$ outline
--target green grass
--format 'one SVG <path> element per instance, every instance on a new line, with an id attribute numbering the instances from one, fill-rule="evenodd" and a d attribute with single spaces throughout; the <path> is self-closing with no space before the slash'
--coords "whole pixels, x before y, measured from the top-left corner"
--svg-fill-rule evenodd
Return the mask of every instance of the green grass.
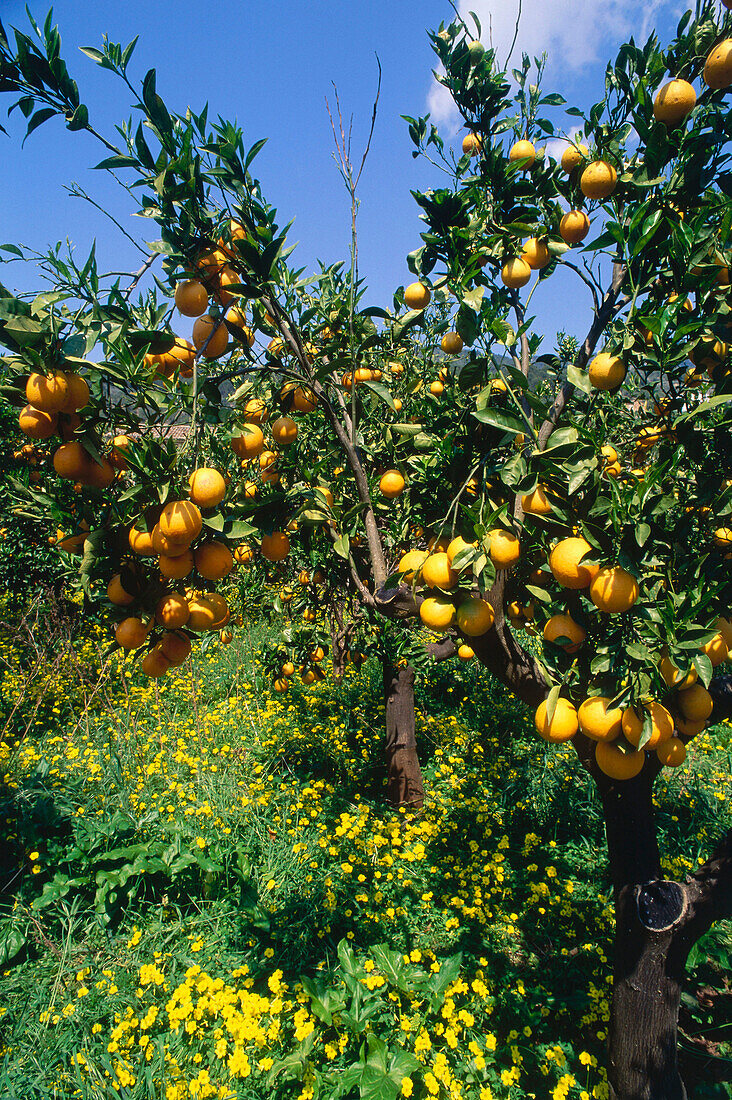
<path id="1" fill-rule="evenodd" d="M 443 663 L 418 684 L 418 740 L 429 796 L 422 814 L 394 812 L 385 802 L 379 669 L 366 665 L 362 673 L 275 697 L 254 654 L 275 637 L 257 623 L 244 626 L 229 649 L 218 648 L 156 685 L 113 658 L 101 678 L 96 673 L 100 645 L 94 634 L 74 644 L 74 675 L 27 682 L 10 639 L 0 643 L 3 699 L 16 708 L 15 733 L 3 746 L 4 905 L 0 919 L 2 1065 L 0 1097 L 233 1097 L 437 1096 L 475 1100 L 606 1096 L 603 1072 L 613 922 L 598 801 L 572 750 L 538 744 L 524 708 L 480 668 Z M 728 727 L 697 737 L 688 765 L 658 782 L 658 818 L 667 874 L 681 877 L 707 855 L 731 816 L 721 793 L 730 776 Z M 712 989 L 704 1008 L 690 995 L 681 1025 L 716 1042 L 732 939 L 729 924 L 719 924 L 695 953 L 688 986 Z M 687 1067 L 713 1080 L 699 1044 L 682 1038 Z M 31 715 L 30 733 L 18 744 L 19 715 Z"/>

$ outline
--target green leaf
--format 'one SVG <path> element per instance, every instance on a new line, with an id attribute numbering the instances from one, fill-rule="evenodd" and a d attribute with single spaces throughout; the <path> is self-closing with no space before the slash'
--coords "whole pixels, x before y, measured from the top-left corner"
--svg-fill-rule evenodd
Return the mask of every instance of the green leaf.
<path id="1" fill-rule="evenodd" d="M 490 406 L 485 408 L 476 410 L 472 413 L 473 417 L 482 423 L 501 429 L 504 431 L 516 434 L 525 431 L 525 423 L 514 414 Z"/>
<path id="2" fill-rule="evenodd" d="M 592 387 L 587 372 L 582 370 L 573 364 L 569 364 L 567 368 L 567 381 L 575 387 L 588 394 L 592 393 Z"/>
<path id="3" fill-rule="evenodd" d="M 547 721 L 550 725 L 553 719 L 559 697 L 561 688 L 561 683 L 552 687 L 547 697 L 546 704 Z"/>
<path id="4" fill-rule="evenodd" d="M 376 382 L 363 382 L 362 385 L 376 394 L 386 404 L 393 410 L 396 411 L 393 399 L 390 391 L 387 386 L 382 383 Z"/>

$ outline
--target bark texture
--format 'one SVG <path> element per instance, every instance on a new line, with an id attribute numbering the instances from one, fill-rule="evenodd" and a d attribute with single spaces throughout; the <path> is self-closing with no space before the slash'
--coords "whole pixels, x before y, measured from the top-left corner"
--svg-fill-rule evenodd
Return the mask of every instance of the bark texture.
<path id="1" fill-rule="evenodd" d="M 388 779 L 388 794 L 390 802 L 395 806 L 408 806 L 414 809 L 422 808 L 424 798 L 424 785 L 417 752 L 415 725 L 414 692 L 415 674 L 410 666 L 395 668 L 385 659 L 383 665 L 383 679 L 386 721 L 386 735 L 385 750 Z"/>

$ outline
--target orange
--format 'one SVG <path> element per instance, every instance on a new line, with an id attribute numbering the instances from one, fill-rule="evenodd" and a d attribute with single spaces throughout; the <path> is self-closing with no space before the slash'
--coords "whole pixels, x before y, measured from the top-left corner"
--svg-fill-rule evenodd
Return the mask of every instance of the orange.
<path id="1" fill-rule="evenodd" d="M 173 592 L 161 597 L 156 606 L 155 617 L 158 624 L 170 630 L 178 629 L 186 625 L 190 614 L 188 602 L 180 592 Z"/>
<path id="2" fill-rule="evenodd" d="M 149 677 L 154 678 L 158 678 L 166 674 L 170 667 L 170 663 L 167 659 L 159 644 L 149 650 L 141 662 L 140 668 L 143 673 Z"/>
<path id="3" fill-rule="evenodd" d="M 556 581 L 565 588 L 574 589 L 580 589 L 588 587 L 599 571 L 599 565 L 582 564 L 582 559 L 594 553 L 593 548 L 583 537 L 570 537 L 557 543 L 552 550 L 549 557 L 549 566 Z"/>
<path id="4" fill-rule="evenodd" d="M 707 57 L 703 72 L 703 79 L 709 88 L 717 90 L 729 87 L 732 83 L 732 39 L 727 38 L 715 46 Z"/>
<path id="5" fill-rule="evenodd" d="M 174 344 L 170 351 L 166 354 L 166 358 L 173 372 L 177 369 L 182 377 L 187 378 L 192 377 L 196 356 L 196 350 L 191 342 L 176 336 Z"/>
<path id="6" fill-rule="evenodd" d="M 35 439 L 49 439 L 57 429 L 57 414 L 43 411 L 27 405 L 22 410 L 19 416 L 19 427 L 24 434 Z"/>
<path id="7" fill-rule="evenodd" d="M 53 458 L 54 468 L 60 477 L 70 479 L 95 488 L 104 488 L 111 484 L 115 475 L 114 468 L 106 458 L 100 464 L 87 453 L 80 442 L 76 440 L 72 440 L 61 445 L 56 451 Z"/>
<path id="8" fill-rule="evenodd" d="M 533 143 L 527 140 L 520 140 L 513 145 L 509 151 L 508 158 L 510 162 L 525 161 L 521 168 L 528 170 L 535 163 L 536 157 L 536 151 Z"/>
<path id="9" fill-rule="evenodd" d="M 458 574 L 452 569 L 446 551 L 429 554 L 422 566 L 421 575 L 422 581 L 429 587 L 448 589 L 452 588 L 457 584 Z"/>
<path id="10" fill-rule="evenodd" d="M 161 533 L 159 524 L 155 524 L 151 533 L 151 539 L 153 550 L 160 555 L 174 556 L 182 554 L 189 549 L 190 540 L 186 539 L 176 540 L 172 540 Z"/>
<path id="11" fill-rule="evenodd" d="M 195 279 L 183 280 L 176 285 L 174 296 L 175 304 L 180 313 L 188 317 L 198 317 L 205 313 L 208 305 L 208 292 L 202 283 Z"/>
<path id="12" fill-rule="evenodd" d="M 278 562 L 284 559 L 288 555 L 290 548 L 290 541 L 285 533 L 276 531 L 269 535 L 262 536 L 261 543 L 261 552 L 263 557 L 272 562 Z"/>
<path id="13" fill-rule="evenodd" d="M 295 670 L 295 666 L 290 660 L 282 664 L 281 671 L 282 676 L 287 677 L 293 677 Z"/>
<path id="14" fill-rule="evenodd" d="M 225 598 L 217 592 L 209 591 L 204 594 L 204 598 L 209 603 L 213 610 L 214 614 L 214 619 L 213 628 L 217 629 L 225 625 L 231 619 L 231 611 Z"/>
<path id="15" fill-rule="evenodd" d="M 187 623 L 187 627 L 195 632 L 199 632 L 213 629 L 216 624 L 216 610 L 210 600 L 204 596 L 189 598 L 189 618 Z"/>
<path id="16" fill-rule="evenodd" d="M 589 365 L 589 380 L 594 388 L 605 391 L 616 389 L 622 382 L 626 375 L 627 368 L 620 357 L 611 355 L 605 351 L 595 356 Z"/>
<path id="17" fill-rule="evenodd" d="M 709 692 L 700 683 L 696 683 L 691 686 L 679 692 L 677 699 L 679 707 L 684 718 L 691 722 L 698 722 L 708 719 L 711 715 L 713 707 L 713 701 Z"/>
<path id="18" fill-rule="evenodd" d="M 259 465 L 262 470 L 265 470 L 273 465 L 276 461 L 278 456 L 277 453 L 270 450 L 264 450 L 259 456 Z"/>
<path id="19" fill-rule="evenodd" d="M 496 569 L 499 570 L 511 568 L 520 559 L 520 544 L 518 538 L 510 532 L 500 529 L 495 529 L 488 532 L 490 557 Z"/>
<path id="20" fill-rule="evenodd" d="M 298 434 L 298 427 L 294 420 L 288 416 L 281 416 L 274 421 L 271 428 L 273 439 L 281 446 L 286 446 L 295 442 Z"/>
<path id="21" fill-rule="evenodd" d="M 202 528 L 202 517 L 199 509 L 192 501 L 180 500 L 166 504 L 162 511 L 158 522 L 161 534 L 173 542 L 190 544 L 200 533 Z"/>
<path id="22" fill-rule="evenodd" d="M 206 359 L 215 359 L 223 355 L 227 347 L 229 334 L 225 324 L 208 314 L 207 314 L 200 317 L 194 322 L 192 336 L 193 343 Z"/>
<path id="23" fill-rule="evenodd" d="M 334 497 L 329 487 L 325 486 L 314 486 L 315 501 L 320 504 L 318 497 L 322 498 L 328 508 L 332 508 L 334 501 Z"/>
<path id="24" fill-rule="evenodd" d="M 234 558 L 238 565 L 248 565 L 252 563 L 254 559 L 254 554 L 252 549 L 247 543 L 242 543 L 234 550 Z"/>
<path id="25" fill-rule="evenodd" d="M 59 411 L 66 413 L 71 413 L 79 410 L 85 407 L 88 403 L 90 396 L 90 390 L 87 382 L 81 375 L 72 372 L 66 375 L 67 391 L 67 396 L 64 404 Z"/>
<path id="26" fill-rule="evenodd" d="M 473 156 L 479 155 L 482 150 L 482 140 L 480 136 L 474 133 L 469 133 L 462 139 L 462 151 L 464 155 Z"/>
<path id="27" fill-rule="evenodd" d="M 540 703 L 535 713 L 535 727 L 540 736 L 547 741 L 553 743 L 559 743 L 571 739 L 578 732 L 578 718 L 576 709 L 570 701 L 560 697 L 557 701 L 551 722 L 548 718 L 548 709 L 546 699 Z"/>
<path id="28" fill-rule="evenodd" d="M 152 542 L 152 533 L 148 531 L 143 531 L 133 526 L 129 529 L 128 542 L 131 550 L 139 556 L 155 556 L 156 552 Z"/>
<path id="29" fill-rule="evenodd" d="M 633 606 L 639 595 L 638 583 L 632 575 L 620 567 L 602 567 L 590 584 L 590 598 L 597 608 L 606 613 L 613 614 L 625 612 Z"/>
<path id="30" fill-rule="evenodd" d="M 231 445 L 234 452 L 240 459 L 245 459 L 254 458 L 262 453 L 264 446 L 264 437 L 261 428 L 256 424 L 245 424 L 240 435 L 236 436 L 232 436 Z"/>
<path id="31" fill-rule="evenodd" d="M 230 630 L 221 630 L 219 633 L 219 639 L 222 645 L 228 645 L 232 642 L 233 638 L 233 632 Z"/>
<path id="32" fill-rule="evenodd" d="M 674 79 L 662 86 L 655 97 L 653 111 L 655 118 L 671 128 L 676 128 L 683 122 L 696 105 L 696 92 L 690 83 L 681 79 Z"/>
<path id="33" fill-rule="evenodd" d="M 697 721 L 691 721 L 685 718 L 681 715 L 677 715 L 675 718 L 676 729 L 686 737 L 692 737 L 705 730 L 707 723 L 705 718 Z"/>
<path id="34" fill-rule="evenodd" d="M 404 293 L 405 304 L 412 310 L 420 310 L 426 308 L 431 299 L 431 292 L 429 288 L 419 281 L 411 284 L 406 287 Z"/>
<path id="35" fill-rule="evenodd" d="M 379 483 L 379 488 L 382 494 L 388 499 L 393 499 L 401 494 L 404 490 L 406 484 L 405 479 L 399 471 L 394 469 L 390 469 L 381 476 Z"/>
<path id="36" fill-rule="evenodd" d="M 168 633 L 163 638 L 159 644 L 160 650 L 167 660 L 171 667 L 177 667 L 183 664 L 190 654 L 191 650 L 191 641 L 186 635 L 174 633 Z"/>
<path id="37" fill-rule="evenodd" d="M 278 693 L 283 693 L 289 690 L 290 686 L 289 680 L 285 678 L 278 678 L 273 681 L 273 690 Z"/>
<path id="38" fill-rule="evenodd" d="M 586 631 L 567 614 L 558 614 L 550 617 L 545 624 L 543 630 L 543 636 L 546 641 L 556 644 L 571 654 L 576 652 L 586 639 Z"/>
<path id="39" fill-rule="evenodd" d="M 732 528 L 720 527 L 714 531 L 713 536 L 715 544 L 718 548 L 728 550 L 732 549 Z"/>
<path id="40" fill-rule="evenodd" d="M 133 441 L 127 435 L 116 435 L 112 441 L 109 460 L 114 467 L 119 470 L 124 470 L 128 468 L 126 455 Z"/>
<path id="41" fill-rule="evenodd" d="M 537 515 L 549 515 L 553 510 L 552 506 L 547 497 L 544 488 L 539 485 L 530 493 L 522 495 L 521 502 L 523 510 L 526 514 Z"/>
<path id="42" fill-rule="evenodd" d="M 403 555 L 398 564 L 397 570 L 403 577 L 405 583 L 410 584 L 418 573 L 428 556 L 427 551 L 416 550 L 412 550 Z"/>
<path id="43" fill-rule="evenodd" d="M 431 630 L 438 633 L 448 630 L 455 623 L 456 613 L 455 607 L 448 597 L 442 596 L 435 596 L 424 599 L 420 605 L 419 612 L 422 623 Z"/>
<path id="44" fill-rule="evenodd" d="M 534 237 L 528 239 L 525 243 L 523 247 L 521 258 L 526 261 L 533 270 L 538 270 L 542 269 L 548 265 L 552 258 L 546 243 L 538 238 Z"/>
<path id="45" fill-rule="evenodd" d="M 179 554 L 173 555 L 160 554 L 158 563 L 160 572 L 163 577 L 174 580 L 180 580 L 187 576 L 192 572 L 194 565 L 194 557 L 192 551 L 188 549 Z"/>
<path id="46" fill-rule="evenodd" d="M 717 618 L 715 625 L 722 636 L 728 647 L 728 649 L 732 650 L 732 618 L 728 618 L 721 616 Z"/>
<path id="47" fill-rule="evenodd" d="M 601 696 L 590 696 L 580 705 L 578 713 L 579 729 L 587 736 L 596 741 L 609 741 L 616 740 L 622 732 L 622 709 L 615 707 L 610 707 L 611 699 Z"/>
<path id="48" fill-rule="evenodd" d="M 246 403 L 243 411 L 244 419 L 249 423 L 258 425 L 266 421 L 268 414 L 268 410 L 264 401 L 258 398 L 250 398 Z"/>
<path id="49" fill-rule="evenodd" d="M 595 759 L 600 770 L 611 778 L 619 780 L 630 780 L 639 774 L 643 768 L 645 761 L 645 753 L 641 751 L 623 751 L 620 746 L 621 742 L 615 741 L 598 741 L 595 750 Z"/>
<path id="50" fill-rule="evenodd" d="M 601 200 L 610 196 L 615 189 L 617 182 L 617 173 L 614 167 L 606 160 L 598 160 L 590 163 L 584 170 L 580 179 L 580 187 L 585 197 L 592 200 Z"/>
<path id="51" fill-rule="evenodd" d="M 235 326 L 242 331 L 244 337 L 244 341 L 250 349 L 255 344 L 255 334 L 253 329 L 247 325 L 247 319 L 245 313 L 238 307 L 233 306 L 226 311 L 225 320 L 227 323 Z M 238 332 L 234 334 L 236 339 L 240 339 Z"/>
<path id="52" fill-rule="evenodd" d="M 581 242 L 586 237 L 589 232 L 590 226 L 590 221 L 587 215 L 584 211 L 576 210 L 571 210 L 564 214 L 560 221 L 559 232 L 564 242 L 571 245 Z"/>
<path id="53" fill-rule="evenodd" d="M 269 342 L 267 346 L 268 353 L 274 358 L 280 359 L 286 352 L 286 347 L 284 341 L 279 337 L 273 337 Z"/>
<path id="54" fill-rule="evenodd" d="M 560 163 L 565 173 L 570 174 L 588 155 L 589 151 L 587 146 L 579 142 L 577 145 L 571 145 L 563 152 Z"/>
<path id="55" fill-rule="evenodd" d="M 220 472 L 214 468 L 203 467 L 191 473 L 189 477 L 189 492 L 191 501 L 200 508 L 208 509 L 216 506 L 224 499 L 226 492 L 226 484 L 224 478 Z"/>
<path id="56" fill-rule="evenodd" d="M 651 734 L 643 749 L 650 750 L 656 748 L 658 744 L 669 739 L 672 735 L 674 727 L 673 718 L 667 709 L 655 700 L 642 705 L 644 710 L 651 715 Z M 623 711 L 622 720 L 622 730 L 627 740 L 638 749 L 644 724 L 644 717 L 635 707 L 628 707 Z"/>
<path id="57" fill-rule="evenodd" d="M 48 413 L 53 413 L 62 410 L 68 398 L 68 385 L 66 375 L 62 372 L 58 371 L 49 376 L 38 373 L 31 373 L 26 384 L 25 392 L 28 403 L 38 410 Z"/>
<path id="58" fill-rule="evenodd" d="M 461 603 L 457 610 L 456 621 L 458 627 L 462 633 L 471 638 L 483 635 L 492 627 L 495 617 L 494 610 L 491 604 L 486 600 L 475 597 L 471 597 Z"/>
<path id="59" fill-rule="evenodd" d="M 714 668 L 726 661 L 729 655 L 729 648 L 724 636 L 720 631 L 711 639 L 701 647 L 701 652 L 709 658 Z"/>
<path id="60" fill-rule="evenodd" d="M 208 580 L 221 580 L 231 572 L 234 566 L 234 558 L 226 544 L 218 540 L 210 540 L 198 546 L 194 554 L 195 567 L 200 576 Z"/>
<path id="61" fill-rule="evenodd" d="M 658 746 L 656 752 L 658 758 L 662 765 L 670 767 L 678 767 L 684 762 L 687 752 L 686 747 L 682 741 L 677 737 L 673 737 Z"/>
<path id="62" fill-rule="evenodd" d="M 697 672 L 695 668 L 691 667 L 688 673 L 684 676 L 669 658 L 666 652 L 662 656 L 658 666 L 662 677 L 667 686 L 671 687 L 675 687 L 681 690 L 692 685 L 697 679 Z"/>
<path id="63" fill-rule="evenodd" d="M 128 617 L 120 622 L 115 631 L 115 637 L 118 644 L 125 649 L 138 649 L 145 641 L 149 632 L 148 626 L 138 617 Z"/>
<path id="64" fill-rule="evenodd" d="M 451 540 L 446 549 L 447 555 L 451 565 L 454 558 L 463 551 L 469 549 L 474 549 L 476 544 L 468 542 L 460 536 L 458 536 Z"/>
<path id="65" fill-rule="evenodd" d="M 510 259 L 504 263 L 501 272 L 501 279 L 505 286 L 514 289 L 522 288 L 530 280 L 531 274 L 531 268 L 529 264 L 525 259 L 519 257 Z"/>
<path id="66" fill-rule="evenodd" d="M 430 393 L 436 396 L 440 396 L 444 391 L 444 386 L 443 382 L 438 379 L 432 382 L 429 387 Z"/>
<path id="67" fill-rule="evenodd" d="M 131 595 L 123 588 L 120 574 L 115 574 L 111 579 L 107 587 L 107 596 L 110 602 L 118 606 L 126 606 L 134 602 L 135 597 Z"/>
<path id="68" fill-rule="evenodd" d="M 456 355 L 462 351 L 464 345 L 462 338 L 458 332 L 450 331 L 443 335 L 441 342 L 441 349 L 445 354 Z"/>
<path id="69" fill-rule="evenodd" d="M 458 647 L 457 654 L 458 658 L 462 661 L 469 661 L 475 657 L 474 650 L 467 644 L 463 643 Z"/>
<path id="70" fill-rule="evenodd" d="M 293 390 L 292 397 L 292 404 L 293 410 L 299 413 L 304 414 L 313 412 L 317 406 L 317 398 L 314 392 L 306 387 L 298 386 Z"/>

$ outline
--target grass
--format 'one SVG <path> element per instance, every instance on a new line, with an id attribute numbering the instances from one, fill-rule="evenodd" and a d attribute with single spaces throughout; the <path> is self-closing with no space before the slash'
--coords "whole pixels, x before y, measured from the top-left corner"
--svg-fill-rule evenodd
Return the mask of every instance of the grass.
<path id="1" fill-rule="evenodd" d="M 613 921 L 598 803 L 570 748 L 537 744 L 524 708 L 478 667 L 436 666 L 418 685 L 418 738 L 429 798 L 421 815 L 393 811 L 386 803 L 377 668 L 278 696 L 271 692 L 257 654 L 275 638 L 262 623 L 239 630 L 233 646 L 214 650 L 159 682 L 144 681 L 130 661 L 102 660 L 101 629 L 74 640 L 70 627 L 57 624 L 49 658 L 30 666 L 16 632 L 0 637 L 2 706 L 11 718 L 1 750 L 4 906 L 0 915 L 0 1097 L 269 1098 L 437 1096 L 470 1100 L 606 1097 L 604 1069 Z M 696 739 L 686 765 L 658 781 L 658 819 L 667 875 L 681 878 L 708 854 L 731 817 L 723 792 L 730 776 L 729 728 L 719 727 Z M 690 995 L 682 1023 L 705 1037 L 682 1040 L 710 1089 L 709 1042 L 729 1058 L 717 1031 L 732 940 L 729 924 L 720 924 L 694 954 L 689 989 L 700 983 L 713 992 L 703 1004 Z M 727 1096 L 698 1086 L 692 1096 Z"/>

